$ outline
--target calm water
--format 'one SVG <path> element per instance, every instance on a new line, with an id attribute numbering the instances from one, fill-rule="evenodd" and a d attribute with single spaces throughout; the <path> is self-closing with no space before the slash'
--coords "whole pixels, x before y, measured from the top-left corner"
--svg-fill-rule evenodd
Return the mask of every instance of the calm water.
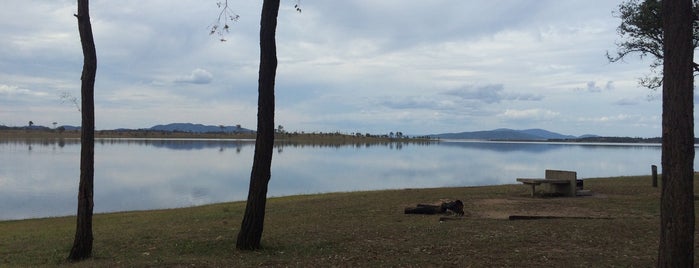
<path id="1" fill-rule="evenodd" d="M 275 150 L 269 196 L 274 196 L 343 191 L 453 186 L 472 186 L 516 183 L 516 177 L 542 177 L 545 169 L 577 170 L 579 178 L 649 174 L 651 164 L 660 165 L 661 150 L 660 145 L 568 144 L 472 142 L 444 141 L 438 144 L 423 145 L 415 144 L 350 145 L 344 146 L 278 145 Z M 211 203 L 246 199 L 254 148 L 254 141 L 226 140 L 97 140 L 95 148 L 95 213 L 104 212 L 182 207 Z M 80 145 L 77 140 L 60 141 L 1 141 L 0 147 L 0 220 L 68 215 L 76 214 Z"/>

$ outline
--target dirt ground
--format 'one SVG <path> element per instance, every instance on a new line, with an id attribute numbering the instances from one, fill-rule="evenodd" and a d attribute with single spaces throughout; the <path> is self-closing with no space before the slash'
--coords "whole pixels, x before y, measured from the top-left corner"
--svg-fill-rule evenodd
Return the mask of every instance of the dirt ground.
<path id="1" fill-rule="evenodd" d="M 602 198 L 607 198 L 606 195 L 598 194 L 594 194 L 591 196 L 582 196 L 569 198 L 561 197 L 557 198 L 523 197 L 496 198 L 475 200 L 465 209 L 467 217 L 491 219 L 508 219 L 511 215 L 519 216 L 577 218 L 610 218 L 613 216 L 606 212 L 594 209 L 583 207 L 570 205 L 576 201 L 585 201 L 581 199 Z"/>

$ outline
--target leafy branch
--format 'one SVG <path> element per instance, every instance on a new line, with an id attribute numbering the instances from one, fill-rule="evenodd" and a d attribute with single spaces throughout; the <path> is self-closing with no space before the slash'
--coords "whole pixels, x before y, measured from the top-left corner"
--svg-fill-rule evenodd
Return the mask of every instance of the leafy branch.
<path id="1" fill-rule="evenodd" d="M 240 17 L 238 14 L 231 9 L 227 0 L 217 2 L 218 9 L 221 9 L 216 20 L 209 27 L 209 34 L 212 35 L 216 34 L 219 38 L 219 41 L 223 42 L 227 41 L 224 36 L 230 32 L 231 24 L 239 21 Z M 301 4 L 301 0 L 296 0 L 294 8 L 298 13 L 302 13 Z"/>
<path id="2" fill-rule="evenodd" d="M 619 5 L 618 11 L 613 12 L 613 15 L 621 19 L 621 23 L 616 30 L 623 41 L 616 43 L 617 50 L 614 54 L 606 53 L 606 56 L 609 62 L 620 62 L 626 57 L 632 54 L 639 55 L 641 59 L 649 56 L 653 59 L 649 66 L 651 73 L 639 78 L 639 85 L 652 89 L 656 89 L 662 87 L 662 71 L 664 47 L 663 41 L 664 37 L 662 26 L 663 22 L 661 10 L 661 2 L 656 0 L 628 0 Z M 696 49 L 699 45 L 699 0 L 693 0 L 694 4 L 693 9 L 695 16 L 693 23 L 694 32 L 693 41 L 693 47 Z M 699 73 L 699 64 L 694 63 L 693 69 L 695 73 Z"/>
<path id="3" fill-rule="evenodd" d="M 72 95 L 70 92 L 64 91 L 59 94 L 59 97 L 61 101 L 61 103 L 67 103 L 67 102 L 71 103 L 76 107 L 79 112 L 81 112 L 81 109 L 78 98 Z"/>

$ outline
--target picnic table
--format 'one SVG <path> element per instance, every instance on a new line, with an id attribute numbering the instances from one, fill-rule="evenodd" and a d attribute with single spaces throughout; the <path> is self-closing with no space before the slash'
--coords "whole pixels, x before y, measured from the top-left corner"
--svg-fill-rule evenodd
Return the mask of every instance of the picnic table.
<path id="1" fill-rule="evenodd" d="M 516 180 L 526 185 L 531 185 L 532 189 L 531 196 L 536 196 L 536 187 L 542 184 L 548 186 L 542 191 L 546 194 L 569 196 L 576 196 L 577 184 L 576 172 L 572 171 L 554 170 L 545 170 L 545 178 L 517 178 Z"/>

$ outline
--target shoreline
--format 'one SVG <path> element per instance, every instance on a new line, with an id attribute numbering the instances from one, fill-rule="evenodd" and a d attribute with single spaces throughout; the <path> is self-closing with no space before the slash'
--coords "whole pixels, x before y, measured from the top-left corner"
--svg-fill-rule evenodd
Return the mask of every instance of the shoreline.
<path id="1" fill-rule="evenodd" d="M 349 191 L 337 191 L 313 193 L 303 193 L 284 195 L 267 196 L 268 201 L 289 199 L 306 198 L 320 198 L 327 196 L 349 194 L 371 194 L 385 192 L 408 191 L 434 191 L 456 189 L 471 189 L 501 187 L 519 187 L 523 189 L 530 189 L 529 186 L 514 181 L 512 183 L 466 186 L 451 186 L 437 187 L 415 188 L 376 189 Z M 94 212 L 94 215 L 105 215 L 125 213 L 144 213 L 184 209 L 194 209 L 200 207 L 241 203 L 245 204 L 248 200 L 242 199 L 240 200 L 233 200 L 199 204 L 187 206 L 174 207 L 154 208 L 127 210 L 121 210 Z M 0 223 L 4 222 L 51 219 L 66 218 L 76 217 L 75 213 L 74 214 L 58 215 L 11 219 L 0 219 Z M 625 176 L 607 177 L 583 178 L 581 180 L 609 180 L 629 178 L 650 177 L 650 175 L 623 175 Z M 696 171 L 694 175 L 699 175 Z M 575 198 L 581 198 L 580 196 Z"/>

